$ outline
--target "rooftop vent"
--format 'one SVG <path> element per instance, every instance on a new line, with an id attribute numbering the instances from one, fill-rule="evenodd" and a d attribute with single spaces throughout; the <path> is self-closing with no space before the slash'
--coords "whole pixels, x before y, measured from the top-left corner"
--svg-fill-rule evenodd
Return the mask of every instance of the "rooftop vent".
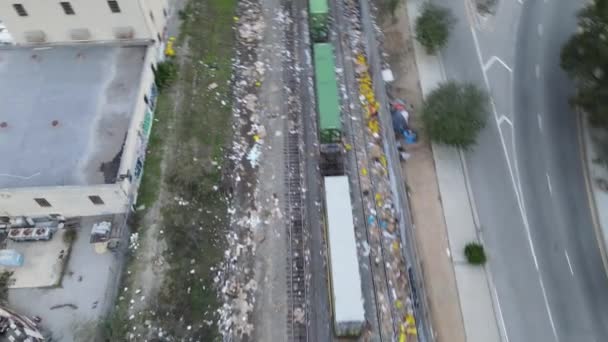
<path id="1" fill-rule="evenodd" d="M 90 31 L 86 28 L 79 28 L 75 29 L 71 29 L 69 32 L 71 39 L 74 40 L 79 41 L 90 40 L 91 36 Z"/>
<path id="2" fill-rule="evenodd" d="M 31 31 L 27 31 L 24 33 L 25 39 L 28 43 L 42 43 L 46 42 L 46 34 L 41 30 L 33 30 Z"/>
<path id="3" fill-rule="evenodd" d="M 135 35 L 134 28 L 130 26 L 126 26 L 128 27 L 115 27 L 113 30 L 114 35 L 116 39 L 133 39 Z"/>

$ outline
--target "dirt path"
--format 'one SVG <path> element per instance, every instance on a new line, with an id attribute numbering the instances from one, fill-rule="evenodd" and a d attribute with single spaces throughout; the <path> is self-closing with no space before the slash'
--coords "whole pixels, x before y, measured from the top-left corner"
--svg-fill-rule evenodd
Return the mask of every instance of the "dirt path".
<path id="1" fill-rule="evenodd" d="M 402 165 L 406 179 L 417 243 L 423 270 L 424 282 L 429 300 L 433 326 L 437 341 L 464 342 L 465 338 L 463 322 L 453 269 L 447 251 L 449 247 L 437 181 L 431 145 L 423 131 L 417 109 L 422 105 L 422 97 L 413 47 L 413 43 L 405 5 L 402 4 L 397 10 L 394 18 L 389 16 L 383 20 L 382 29 L 385 35 L 384 49 L 389 55 L 388 60 L 396 79 L 391 85 L 390 93 L 394 96 L 406 100 L 410 105 L 410 123 L 417 132 L 420 139 L 416 145 L 409 145 L 407 150 L 411 157 Z"/>

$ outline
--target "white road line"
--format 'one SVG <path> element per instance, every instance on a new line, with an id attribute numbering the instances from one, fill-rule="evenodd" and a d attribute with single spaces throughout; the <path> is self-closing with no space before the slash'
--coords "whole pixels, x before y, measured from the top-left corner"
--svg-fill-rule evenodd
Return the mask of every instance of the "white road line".
<path id="1" fill-rule="evenodd" d="M 41 174 L 41 172 L 37 172 L 29 176 L 24 176 L 8 174 L 0 174 L 0 177 L 7 177 L 20 179 L 24 180 L 28 180 L 33 178 Z"/>
<path id="2" fill-rule="evenodd" d="M 539 114 L 537 114 L 537 117 L 539 129 L 542 133 L 543 130 L 542 119 L 542 116 Z"/>
<path id="3" fill-rule="evenodd" d="M 546 293 L 546 292 L 542 279 L 539 273 L 539 279 L 543 296 L 546 308 L 548 313 L 550 324 L 552 328 L 553 333 L 556 340 L 559 341 L 556 330 L 548 300 Z"/>
<path id="4" fill-rule="evenodd" d="M 494 296 L 495 296 L 500 319 L 500 324 L 504 334 L 506 342 L 509 342 L 509 339 L 507 331 L 506 326 L 501 308 L 500 302 L 497 291 L 495 287 L 493 287 Z"/>
<path id="5" fill-rule="evenodd" d="M 574 276 L 573 268 L 571 263 L 570 260 L 567 250 L 564 250 L 565 255 L 570 271 L 570 273 Z"/>
<path id="6" fill-rule="evenodd" d="M 551 181 L 549 173 L 546 173 L 547 182 L 549 191 L 552 196 L 553 194 L 553 193 Z"/>
<path id="7" fill-rule="evenodd" d="M 496 56 L 492 56 L 486 63 L 483 67 L 484 72 L 490 69 L 491 66 L 496 62 L 498 62 L 505 68 L 510 72 L 512 73 L 512 69 L 502 60 L 500 58 Z"/>
<path id="8" fill-rule="evenodd" d="M 537 64 L 535 66 L 535 72 L 536 78 L 540 78 L 540 66 L 541 65 Z"/>
<path id="9" fill-rule="evenodd" d="M 499 126 L 504 122 L 508 123 L 511 127 L 513 127 L 513 123 L 512 122 L 507 116 L 503 115 L 501 115 L 498 120 L 497 123 Z"/>
<path id="10" fill-rule="evenodd" d="M 539 270 L 538 262 L 531 236 L 528 219 L 525 213 L 524 204 L 519 192 L 512 165 L 508 154 L 504 136 L 499 126 L 498 128 L 499 136 L 507 164 L 513 188 L 515 192 L 516 198 L 522 219 L 526 232 L 531 252 L 536 269 Z M 490 91 L 489 81 L 486 73 L 483 69 L 483 60 L 479 43 L 475 30 L 471 25 L 470 28 L 472 34 L 478 60 L 486 88 L 486 90 Z M 499 120 L 495 104 L 493 99 L 490 95 L 490 102 L 493 114 L 496 121 Z"/>
<path id="11" fill-rule="evenodd" d="M 538 24 L 537 28 L 537 32 L 539 36 L 542 36 L 543 32 L 543 26 L 542 24 Z"/>

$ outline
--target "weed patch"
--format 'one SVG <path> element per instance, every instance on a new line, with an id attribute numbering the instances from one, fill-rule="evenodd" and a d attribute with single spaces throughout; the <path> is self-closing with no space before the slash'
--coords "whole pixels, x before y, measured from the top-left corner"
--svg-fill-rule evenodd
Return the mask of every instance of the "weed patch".
<path id="1" fill-rule="evenodd" d="M 232 72 L 231 58 L 234 52 L 234 42 L 232 26 L 237 0 L 191 0 L 179 15 L 183 20 L 180 35 L 175 42 L 179 63 L 173 84 L 159 96 L 152 133 L 150 138 L 138 203 L 150 208 L 160 199 L 162 236 L 166 245 L 164 272 L 158 296 L 151 301 L 148 308 L 132 320 L 127 316 L 129 299 L 120 300 L 114 312 L 103 324 L 107 340 L 124 340 L 125 334 L 142 332 L 141 328 L 147 328 L 142 335 L 154 340 L 162 330 L 164 337 L 187 341 L 214 341 L 219 339 L 219 332 L 216 324 L 218 301 L 213 282 L 216 273 L 214 269 L 223 259 L 225 229 L 228 225 L 227 205 L 223 194 L 218 190 L 222 171 L 218 166 L 223 164 L 224 146 L 229 145 L 231 118 L 230 80 Z M 123 281 L 127 285 L 136 270 L 129 266 L 130 273 Z M 187 46 L 186 54 L 179 48 Z M 161 188 L 164 194 L 158 197 Z M 174 92 L 180 96 L 170 96 Z"/>

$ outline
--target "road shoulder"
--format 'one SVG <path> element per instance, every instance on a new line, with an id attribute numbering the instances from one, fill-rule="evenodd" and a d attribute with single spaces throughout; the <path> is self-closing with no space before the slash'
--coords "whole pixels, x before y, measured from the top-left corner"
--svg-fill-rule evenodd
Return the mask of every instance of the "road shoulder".
<path id="1" fill-rule="evenodd" d="M 608 150 L 603 149 L 599 146 L 605 146 L 608 141 L 608 132 L 591 127 L 585 114 L 579 114 L 579 134 L 584 176 L 588 194 L 592 220 L 597 239 L 604 268 L 608 275 L 608 259 L 605 252 L 608 248 L 608 209 L 608 187 Z"/>

